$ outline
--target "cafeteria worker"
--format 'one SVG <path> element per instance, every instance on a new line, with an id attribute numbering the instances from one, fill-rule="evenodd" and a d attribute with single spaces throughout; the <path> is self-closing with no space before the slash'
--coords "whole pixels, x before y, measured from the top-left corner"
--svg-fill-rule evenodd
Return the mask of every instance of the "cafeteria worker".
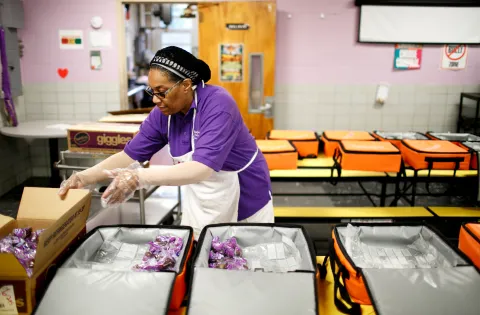
<path id="1" fill-rule="evenodd" d="M 70 188 L 81 188 L 111 178 L 112 181 L 103 194 L 101 199 L 108 205 L 117 205 L 130 199 L 134 192 L 149 185 L 168 186 L 186 186 L 186 193 L 182 202 L 183 212 L 181 224 L 193 227 L 196 240 L 202 228 L 208 224 L 237 222 L 258 223 L 273 223 L 274 219 L 269 172 L 264 156 L 259 150 L 253 137 L 245 125 L 236 103 L 230 94 L 222 87 L 204 84 L 211 78 L 211 71 L 207 64 L 181 48 L 172 46 L 159 50 L 151 61 L 146 92 L 151 95 L 156 106 L 141 125 L 139 133 L 126 145 L 123 151 L 114 155 L 86 170 L 74 174 L 61 184 L 59 195 L 65 195 Z M 138 167 L 139 163 L 150 160 L 152 156 L 166 145 L 173 162 L 172 166 L 144 168 Z"/>

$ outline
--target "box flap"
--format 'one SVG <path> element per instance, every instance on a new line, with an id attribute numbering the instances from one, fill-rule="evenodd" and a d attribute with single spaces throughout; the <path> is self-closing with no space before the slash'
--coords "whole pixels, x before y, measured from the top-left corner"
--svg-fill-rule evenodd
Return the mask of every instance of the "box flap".
<path id="1" fill-rule="evenodd" d="M 405 269 L 382 269 L 370 268 L 362 270 L 368 291 L 374 305 L 379 314 L 399 315 L 408 314 L 425 314 L 448 315 L 454 314 L 471 315 L 479 314 L 480 275 L 473 267 L 442 268 L 429 268 L 423 269 L 419 268 Z"/>
<path id="2" fill-rule="evenodd" d="M 91 195 L 90 191 L 81 189 L 74 189 L 69 191 L 64 199 L 60 198 L 57 193 L 57 189 L 41 188 L 25 188 L 19 211 L 25 219 L 18 220 L 40 221 L 51 220 L 48 228 L 40 235 L 37 250 L 35 261 L 34 274 L 55 257 L 58 253 L 63 251 L 66 247 L 85 227 L 89 212 L 91 199 Z"/>
<path id="3" fill-rule="evenodd" d="M 58 194 L 58 188 L 52 188 L 25 187 L 22 196 L 18 212 L 17 220 L 24 219 L 53 220 L 57 220 L 77 204 L 85 200 L 90 194 L 89 190 L 78 189 L 70 190 L 65 198 L 63 200 Z"/>
<path id="4" fill-rule="evenodd" d="M 135 123 L 139 124 L 143 122 L 148 116 L 150 114 L 127 114 L 125 115 L 111 115 L 103 117 L 99 120 L 99 122 L 106 123 Z"/>
<path id="5" fill-rule="evenodd" d="M 308 272 L 274 273 L 229 270 L 205 268 L 195 268 L 189 307 L 189 315 L 222 315 L 226 314 L 233 315 L 256 314 L 282 314 L 313 315 L 318 314 L 315 287 L 315 274 Z M 249 301 L 246 303 L 239 303 L 240 296 L 242 301 Z"/>
<path id="6" fill-rule="evenodd" d="M 69 131 L 88 131 L 111 132 L 128 132 L 135 133 L 139 131 L 140 124 L 136 124 L 130 123 L 131 124 L 113 123 L 87 123 L 83 124 L 74 125 L 68 128 Z"/>
<path id="7" fill-rule="evenodd" d="M 16 223 L 14 219 L 10 217 L 2 215 L 0 215 L 0 238 L 2 238 L 9 234 L 12 230 L 14 228 L 15 228 Z"/>
<path id="8" fill-rule="evenodd" d="M 60 268 L 52 281 L 35 314 L 40 315 L 102 315 L 106 314 L 127 315 L 137 314 L 148 315 L 166 314 L 169 306 L 172 289 L 175 280 L 176 274 L 172 272 L 120 272 L 83 269 Z"/>

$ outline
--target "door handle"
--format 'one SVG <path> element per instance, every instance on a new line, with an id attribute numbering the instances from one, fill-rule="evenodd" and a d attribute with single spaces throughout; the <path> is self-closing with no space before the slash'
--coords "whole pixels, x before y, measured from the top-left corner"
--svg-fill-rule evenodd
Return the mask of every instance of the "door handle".
<path id="1" fill-rule="evenodd" d="M 270 110 L 272 107 L 272 105 L 268 103 L 264 104 L 266 105 L 260 107 L 260 109 L 259 107 L 260 111 L 264 112 Z"/>
<path id="2" fill-rule="evenodd" d="M 273 118 L 273 112 L 274 102 L 274 98 L 270 96 L 268 96 L 264 98 L 265 104 L 259 108 L 261 113 L 263 113 L 264 117 L 267 118 Z"/>

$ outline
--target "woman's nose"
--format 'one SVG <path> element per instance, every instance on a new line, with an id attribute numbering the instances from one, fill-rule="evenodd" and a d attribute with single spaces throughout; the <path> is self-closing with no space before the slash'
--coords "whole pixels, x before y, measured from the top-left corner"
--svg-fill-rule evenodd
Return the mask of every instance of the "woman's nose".
<path id="1" fill-rule="evenodd" d="M 155 104 L 157 104 L 161 102 L 161 100 L 158 96 L 154 95 L 152 99 L 152 102 Z"/>

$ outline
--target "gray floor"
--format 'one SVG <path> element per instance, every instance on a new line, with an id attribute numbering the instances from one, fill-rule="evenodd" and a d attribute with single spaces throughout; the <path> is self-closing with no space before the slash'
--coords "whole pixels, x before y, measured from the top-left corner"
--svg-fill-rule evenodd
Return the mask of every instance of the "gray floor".
<path id="1" fill-rule="evenodd" d="M 275 196 L 275 194 L 282 194 L 335 193 L 337 194 L 362 193 L 362 191 L 357 183 L 338 183 L 335 187 L 329 183 L 272 183 L 274 196 L 274 206 L 321 206 L 330 207 L 353 206 L 373 206 L 366 196 Z M 471 187 L 452 187 L 442 184 L 431 184 L 430 191 L 441 195 L 440 197 L 424 196 L 417 197 L 416 202 L 417 206 L 475 206 L 475 188 Z M 155 210 L 158 209 L 165 209 L 173 205 L 176 197 L 175 190 L 159 190 L 150 198 L 147 207 L 147 217 L 151 218 L 146 222 L 152 224 L 165 210 Z M 0 214 L 6 215 L 12 217 L 16 217 L 22 190 L 22 187 L 18 187 L 0 198 Z M 102 211 L 106 217 L 111 217 L 115 215 L 123 215 L 123 218 L 128 217 L 127 223 L 136 223 L 137 218 L 130 213 L 138 213 L 137 208 L 129 209 L 129 205 L 118 213 L 114 212 L 106 214 L 105 210 L 101 208 L 99 202 L 93 202 L 90 217 L 92 218 Z M 380 184 L 372 183 L 364 184 L 366 190 L 372 193 L 379 193 L 381 188 Z M 419 184 L 417 191 L 420 193 L 426 193 L 425 184 Z M 449 188 L 458 196 L 448 196 L 443 193 Z M 42 180 L 38 180 L 25 184 L 31 186 L 36 184 L 42 185 Z M 409 206 L 403 199 L 397 204 L 400 206 Z M 388 190 L 389 193 L 393 193 L 393 184 Z M 379 199 L 375 197 L 372 197 L 378 205 Z M 469 197 L 459 196 L 462 194 L 471 196 Z M 392 199 L 387 199 L 387 206 Z"/>

